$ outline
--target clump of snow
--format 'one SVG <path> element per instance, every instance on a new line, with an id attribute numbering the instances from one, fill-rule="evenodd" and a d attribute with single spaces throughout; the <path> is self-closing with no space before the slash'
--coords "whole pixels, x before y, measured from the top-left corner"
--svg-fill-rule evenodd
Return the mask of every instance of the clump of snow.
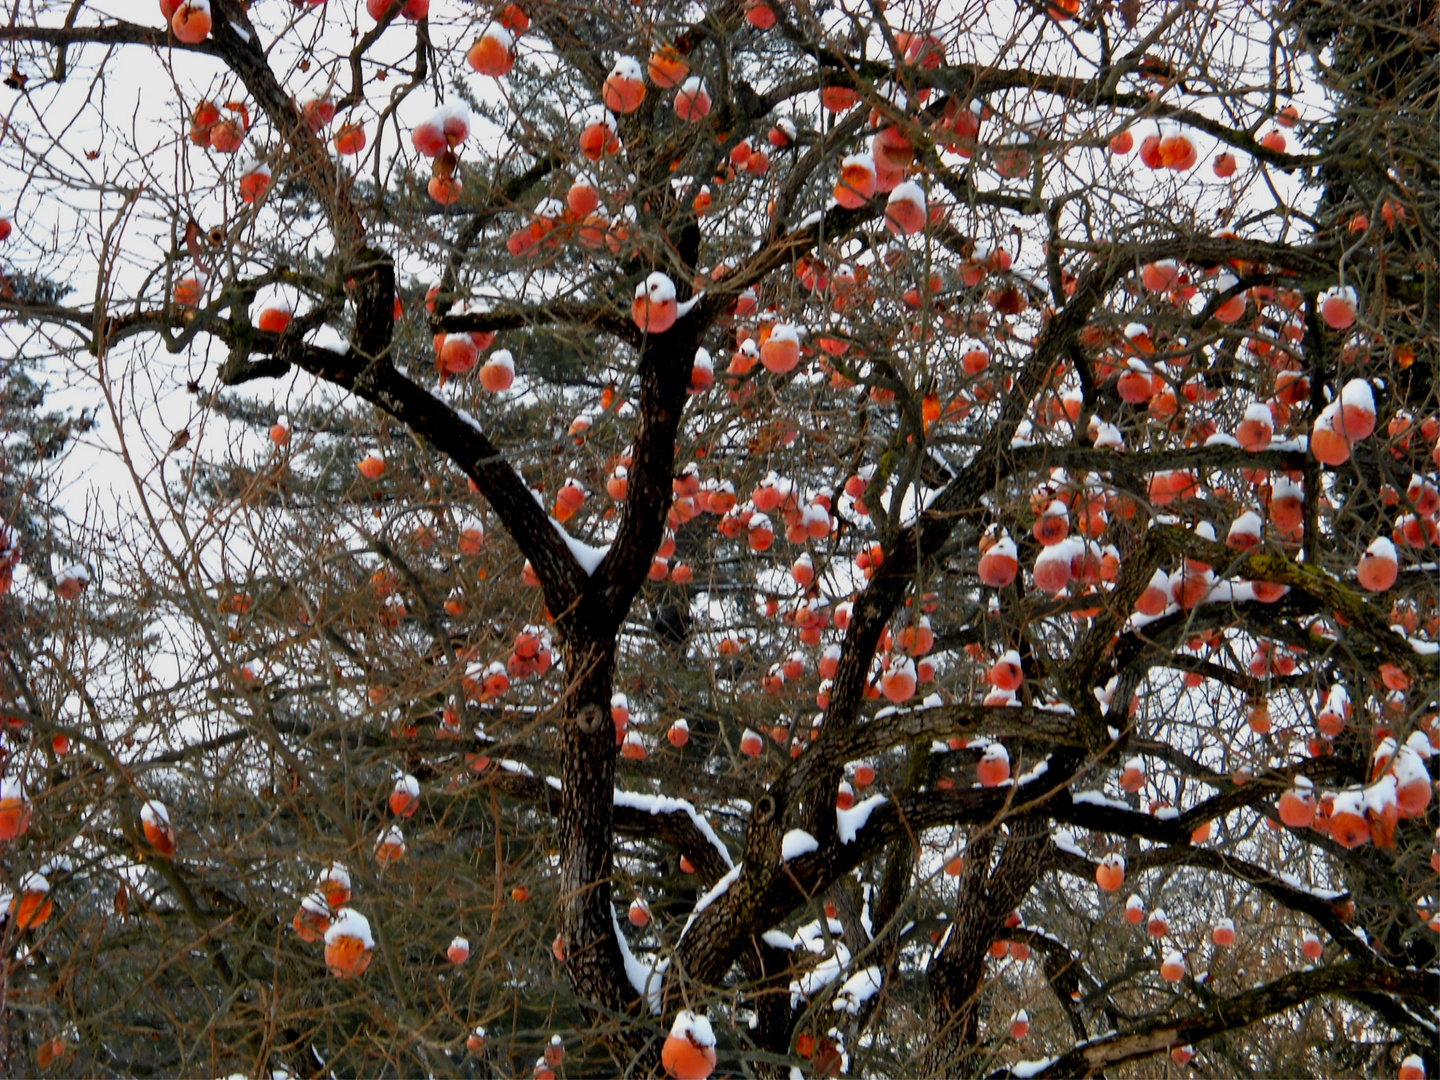
<path id="1" fill-rule="evenodd" d="M 639 81 L 643 80 L 643 72 L 639 63 L 636 59 L 628 56 L 620 56 L 615 62 L 609 74 L 612 77 L 624 78 L 628 80 Z"/>
<path id="2" fill-rule="evenodd" d="M 1010 1072 L 1012 1076 L 1024 1080 L 1038 1075 L 1058 1060 L 1058 1056 L 1043 1059 L 1020 1061 L 1010 1066 Z"/>
<path id="3" fill-rule="evenodd" d="M 857 834 L 865 825 L 874 809 L 886 801 L 884 794 L 876 794 L 864 800 L 848 810 L 837 810 L 837 833 L 842 844 L 853 842 Z"/>
<path id="4" fill-rule="evenodd" d="M 882 989 L 883 977 L 880 967 L 871 966 L 855 973 L 849 977 L 838 992 L 832 1004 L 832 1009 L 845 1012 L 851 1015 L 858 1015 L 863 1003 L 873 997 Z"/>
<path id="5" fill-rule="evenodd" d="M 793 951 L 799 947 L 799 943 L 788 934 L 781 930 L 774 929 L 764 932 L 761 936 L 761 940 L 772 947 L 788 951 Z"/>
<path id="6" fill-rule="evenodd" d="M 782 840 L 782 860 L 787 862 L 817 850 L 819 846 L 818 841 L 810 834 L 804 830 L 798 829 L 792 829 L 785 834 Z"/>
<path id="7" fill-rule="evenodd" d="M 1057 849 L 1070 854 L 1085 857 L 1085 853 L 1079 848 L 1072 833 L 1067 829 L 1060 828 L 1055 830 L 1051 835 L 1051 839 Z"/>
<path id="8" fill-rule="evenodd" d="M 1130 811 L 1130 806 L 1123 801 L 1109 798 L 1099 791 L 1081 791 L 1074 794 L 1072 798 L 1074 802 Z"/>
<path id="9" fill-rule="evenodd" d="M 366 949 L 374 949 L 374 940 L 368 918 L 351 908 L 346 907 L 339 909 L 324 936 L 324 940 L 327 945 L 334 944 L 344 936 L 360 940 Z"/>
<path id="10" fill-rule="evenodd" d="M 22 894 L 41 895 L 48 894 L 50 890 L 50 885 L 46 877 L 37 871 L 28 873 L 20 879 L 19 888 Z"/>
<path id="11" fill-rule="evenodd" d="M 650 274 L 641 283 L 636 286 L 635 293 L 636 298 L 646 298 L 652 303 L 662 303 L 676 300 L 676 291 L 674 283 L 668 275 L 657 271 Z"/>
<path id="12" fill-rule="evenodd" d="M 707 1017 L 699 1016 L 688 1010 L 681 1010 L 677 1015 L 670 1032 L 671 1037 L 687 1039 L 697 1046 L 703 1048 L 713 1048 L 716 1044 L 714 1031 Z"/>

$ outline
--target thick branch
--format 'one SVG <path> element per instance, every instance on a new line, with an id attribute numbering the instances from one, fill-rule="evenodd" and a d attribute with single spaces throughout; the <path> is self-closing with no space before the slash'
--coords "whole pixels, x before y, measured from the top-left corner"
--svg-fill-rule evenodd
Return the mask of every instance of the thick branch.
<path id="1" fill-rule="evenodd" d="M 1242 1028 L 1322 995 L 1388 994 L 1429 1004 L 1440 998 L 1440 973 L 1378 968 L 1356 961 L 1288 974 L 1272 982 L 1227 999 L 1213 1000 L 1206 1012 L 1180 1020 L 1162 1019 L 1143 1024 L 1131 1031 L 1098 1038 L 1059 1057 L 1035 1075 L 1041 1077 L 1089 1076 L 1120 1064 L 1168 1051 L 1171 1047 L 1196 1043 L 1224 1032 Z M 1008 1070 L 1000 1075 L 1016 1075 Z"/>

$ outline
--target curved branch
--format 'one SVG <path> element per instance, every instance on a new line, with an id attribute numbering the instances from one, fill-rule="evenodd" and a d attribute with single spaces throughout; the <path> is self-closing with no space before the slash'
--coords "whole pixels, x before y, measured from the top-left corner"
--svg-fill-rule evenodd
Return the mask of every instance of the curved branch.
<path id="1" fill-rule="evenodd" d="M 1240 1029 L 1321 995 L 1390 995 L 1429 1004 L 1440 998 L 1440 972 L 1385 969 L 1354 961 L 1293 973 L 1230 998 L 1213 1000 L 1206 1012 L 1180 1020 L 1162 1019 L 1137 1026 L 1134 1030 L 1097 1038 L 1051 1061 L 1043 1070 L 1029 1075 L 1041 1077 L 1087 1076 L 1123 1063 L 1165 1052 L 1173 1047 L 1195 1043 L 1227 1031 Z M 1018 1076 L 1014 1071 L 1006 1069 L 995 1076 Z"/>
<path id="2" fill-rule="evenodd" d="M 341 353 L 304 344 L 285 335 L 267 335 L 275 341 L 274 363 L 291 363 L 374 404 L 435 446 L 466 473 L 491 505 L 522 552 L 530 559 L 545 592 L 546 603 L 562 625 L 585 586 L 585 572 L 525 483 L 473 418 L 463 415 L 396 371 L 388 362 L 371 361 L 351 349 Z"/>

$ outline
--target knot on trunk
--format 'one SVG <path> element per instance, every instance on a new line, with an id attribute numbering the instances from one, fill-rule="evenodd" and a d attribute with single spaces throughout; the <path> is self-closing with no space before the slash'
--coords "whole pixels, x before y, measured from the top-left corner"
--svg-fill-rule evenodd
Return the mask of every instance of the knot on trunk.
<path id="1" fill-rule="evenodd" d="M 584 706 L 577 712 L 575 719 L 577 726 L 582 733 L 588 735 L 596 733 L 606 718 L 604 711 L 600 705 L 592 702 Z"/>

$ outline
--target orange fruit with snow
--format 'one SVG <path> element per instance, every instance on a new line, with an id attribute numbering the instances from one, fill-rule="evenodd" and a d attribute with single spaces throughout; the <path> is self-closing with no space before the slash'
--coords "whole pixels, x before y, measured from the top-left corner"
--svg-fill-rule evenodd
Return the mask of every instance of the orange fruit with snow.
<path id="1" fill-rule="evenodd" d="M 288 327 L 292 319 L 292 313 L 288 304 L 283 301 L 273 301 L 261 309 L 256 318 L 255 323 L 256 328 L 262 331 L 274 333 L 283 333 Z"/>
<path id="2" fill-rule="evenodd" d="M 880 681 L 880 692 L 886 699 L 894 704 L 900 704 L 914 696 L 917 683 L 917 674 L 914 662 L 911 658 L 902 654 L 896 654 L 891 659 Z"/>
<path id="3" fill-rule="evenodd" d="M 874 158 L 867 154 L 853 154 L 842 160 L 840 176 L 834 187 L 833 196 L 842 207 L 849 209 L 857 209 L 865 204 L 875 193 L 877 185 L 877 170 Z"/>
<path id="4" fill-rule="evenodd" d="M 357 466 L 359 472 L 368 479 L 373 480 L 378 479 L 385 469 L 385 463 L 378 450 L 370 450 L 360 461 Z"/>
<path id="5" fill-rule="evenodd" d="M 631 309 L 632 319 L 643 332 L 659 334 L 669 330 L 675 323 L 678 313 L 675 285 L 667 275 L 655 271 L 636 287 Z"/>
<path id="6" fill-rule="evenodd" d="M 176 281 L 172 289 L 172 300 L 176 305 L 184 307 L 197 307 L 203 294 L 204 286 L 203 278 L 199 276 L 181 278 Z"/>
<path id="7" fill-rule="evenodd" d="M 625 734 L 622 741 L 620 753 L 622 757 L 631 760 L 642 761 L 646 759 L 648 753 L 644 743 L 639 733 L 632 729 Z"/>
<path id="8" fill-rule="evenodd" d="M 1282 794 L 1277 804 L 1277 813 L 1283 823 L 1290 828 L 1307 828 L 1314 823 L 1317 811 L 1317 805 L 1310 782 L 1302 777 L 1297 777 L 1294 785 Z"/>
<path id="9" fill-rule="evenodd" d="M 506 27 L 497 22 L 489 24 L 467 52 L 465 58 L 472 70 L 481 75 L 496 78 L 508 75 L 514 65 L 514 36 Z"/>
<path id="10" fill-rule="evenodd" d="M 987 673 L 987 682 L 998 689 L 1012 692 L 1018 689 L 1023 682 L 1023 673 L 1020 654 L 1012 649 L 1003 654 L 991 667 Z"/>
<path id="11" fill-rule="evenodd" d="M 1350 286 L 1332 288 L 1321 295 L 1320 301 L 1321 315 L 1326 325 L 1332 329 L 1339 330 L 1348 329 L 1355 322 L 1357 311 L 1357 300 L 1355 290 Z"/>
<path id="12" fill-rule="evenodd" d="M 1342 388 L 1337 402 L 1333 402 L 1328 408 L 1338 406 L 1338 418 L 1332 425 L 1351 444 L 1368 438 L 1374 431 L 1376 423 L 1376 410 L 1372 388 L 1367 380 L 1356 378 L 1348 381 Z"/>
<path id="13" fill-rule="evenodd" d="M 167 859 L 172 856 L 175 850 L 175 841 L 174 832 L 169 820 L 168 811 L 164 804 L 150 799 L 142 806 L 141 813 L 142 830 L 146 839 L 157 855 Z"/>
<path id="14" fill-rule="evenodd" d="M 319 875 L 317 885 L 330 908 L 338 908 L 347 903 L 351 895 L 351 880 L 347 869 L 339 863 L 334 863 Z"/>
<path id="15" fill-rule="evenodd" d="M 32 813 L 30 805 L 20 784 L 8 778 L 4 778 L 0 783 L 0 841 L 11 841 L 23 836 L 29 827 Z"/>
<path id="16" fill-rule="evenodd" d="M 1178 982 L 1185 977 L 1186 967 L 1183 956 L 1177 951 L 1171 951 L 1165 955 L 1160 968 L 1160 975 L 1168 982 Z"/>
<path id="17" fill-rule="evenodd" d="M 1237 426 L 1235 436 L 1241 448 L 1249 452 L 1257 452 L 1265 450 L 1273 439 L 1274 419 L 1271 407 L 1260 403 L 1251 403 L 1247 408 L 1241 423 Z"/>
<path id="18" fill-rule="evenodd" d="M 697 77 L 689 77 L 681 84 L 674 98 L 673 107 L 676 116 L 683 121 L 696 122 L 705 118 L 711 110 L 711 99 L 701 80 Z"/>
<path id="19" fill-rule="evenodd" d="M 1349 790 L 1335 797 L 1329 819 L 1329 830 L 1332 837 L 1345 848 L 1357 848 L 1370 842 L 1371 828 L 1364 811 L 1363 796 L 1358 790 Z"/>
<path id="20" fill-rule="evenodd" d="M 388 799 L 389 810 L 393 815 L 409 818 L 417 812 L 420 788 L 418 781 L 413 775 L 405 774 L 396 780 Z"/>
<path id="21" fill-rule="evenodd" d="M 750 549 L 758 552 L 762 552 L 769 549 L 774 539 L 774 531 L 770 519 L 764 513 L 756 513 L 750 517 L 747 532 L 747 543 Z"/>
<path id="22" fill-rule="evenodd" d="M 308 128 L 313 134 L 317 134 L 332 122 L 336 114 L 335 105 L 329 100 L 322 97 L 305 102 L 301 109 L 302 115 Z"/>
<path id="23" fill-rule="evenodd" d="M 986 747 L 977 765 L 977 777 L 983 787 L 996 787 L 1010 779 L 1010 762 L 1008 753 L 1003 745 L 995 742 Z"/>
<path id="24" fill-rule="evenodd" d="M 1393 542 L 1387 537 L 1377 537 L 1367 548 L 1357 567 L 1357 580 L 1364 589 L 1371 592 L 1384 592 L 1394 585 L 1398 575 L 1398 556 Z"/>
<path id="25" fill-rule="evenodd" d="M 617 153 L 620 148 L 617 132 L 617 123 L 614 114 L 601 105 L 593 105 L 582 114 L 582 127 L 579 139 L 579 146 L 583 154 L 591 161 L 597 161 L 603 156 Z"/>
<path id="26" fill-rule="evenodd" d="M 1116 383 L 1116 390 L 1121 399 L 1128 404 L 1135 405 L 1148 404 L 1158 390 L 1155 379 L 1147 365 L 1139 359 L 1131 358 Z"/>
<path id="27" fill-rule="evenodd" d="M 1145 290 L 1151 293 L 1165 293 L 1176 287 L 1182 276 L 1182 272 L 1177 262 L 1171 258 L 1144 265 L 1141 271 L 1141 283 Z"/>
<path id="28" fill-rule="evenodd" d="M 1335 428 L 1336 412 L 1327 406 L 1316 419 L 1309 438 L 1309 450 L 1318 462 L 1334 467 L 1343 464 L 1350 458 L 1351 441 Z"/>
<path id="29" fill-rule="evenodd" d="M 927 223 L 926 199 L 923 190 L 914 181 L 903 181 L 893 187 L 888 199 L 885 214 L 885 224 L 889 230 L 904 236 L 909 236 L 921 231 Z"/>
<path id="30" fill-rule="evenodd" d="M 583 505 L 587 497 L 587 492 L 577 479 L 568 476 L 565 481 L 557 491 L 553 512 L 556 519 L 562 522 L 569 520 Z"/>
<path id="31" fill-rule="evenodd" d="M 1125 879 L 1125 861 L 1123 857 L 1117 854 L 1111 854 L 1106 856 L 1098 863 L 1095 876 L 1097 884 L 1101 890 L 1109 892 L 1118 891 Z"/>
<path id="32" fill-rule="evenodd" d="M 305 897 L 292 920 L 293 929 L 303 942 L 310 943 L 321 941 L 330 925 L 329 907 L 323 894 L 317 891 Z"/>
<path id="33" fill-rule="evenodd" d="M 978 575 L 983 584 L 992 588 L 1004 588 L 1013 582 L 1018 571 L 1018 551 L 1014 542 L 1006 533 L 984 550 L 977 567 Z"/>
<path id="34" fill-rule="evenodd" d="M 1238 322 L 1245 314 L 1247 307 L 1246 293 L 1242 289 L 1217 305 L 1211 313 L 1217 321 L 1227 324 Z M 1229 292 L 1238 285 L 1238 279 L 1230 274 L 1226 273 L 1220 275 L 1216 280 L 1215 288 L 1218 295 Z"/>
<path id="35" fill-rule="evenodd" d="M 1411 741 L 1400 748 L 1390 768 L 1397 784 L 1396 799 L 1399 817 L 1409 819 L 1423 817 L 1432 798 L 1432 784 L 1422 754 L 1411 744 L 1418 740 L 1424 747 L 1429 745 L 1423 733 L 1417 731 L 1411 737 Z"/>
<path id="36" fill-rule="evenodd" d="M 479 380 L 482 387 L 486 392 L 494 394 L 503 392 L 512 386 L 515 376 L 515 368 L 512 355 L 508 349 L 496 349 L 479 368 Z"/>
<path id="37" fill-rule="evenodd" d="M 617 59 L 602 86 L 601 98 L 606 107 L 617 113 L 626 114 L 636 111 L 643 101 L 646 92 L 643 73 L 639 62 L 632 58 L 622 56 Z"/>
<path id="38" fill-rule="evenodd" d="M 797 327 L 787 323 L 777 323 L 760 349 L 760 356 L 763 367 L 774 373 L 783 374 L 793 370 L 798 364 L 800 356 L 799 331 Z"/>
<path id="39" fill-rule="evenodd" d="M 470 519 L 461 521 L 457 533 L 457 546 L 461 554 L 472 556 L 478 554 L 484 542 L 484 530 L 483 525 L 479 520 Z"/>
<path id="40" fill-rule="evenodd" d="M 400 861 L 406 853 L 406 847 L 402 831 L 397 825 L 392 825 L 382 832 L 375 846 L 374 853 L 376 860 L 383 866 Z"/>
<path id="41" fill-rule="evenodd" d="M 1070 510 L 1057 498 L 1049 503 L 1035 520 L 1035 524 L 1031 528 L 1030 533 L 1041 546 L 1051 547 L 1070 536 Z"/>
<path id="42" fill-rule="evenodd" d="M 1197 152 L 1191 139 L 1181 132 L 1167 132 L 1162 134 L 1157 149 L 1162 167 L 1177 171 L 1184 171 L 1194 167 L 1197 160 Z"/>
<path id="43" fill-rule="evenodd" d="M 208 37 L 212 28 L 212 17 L 209 0 L 188 0 L 176 8 L 170 20 L 170 27 L 177 41 L 187 44 L 198 44 Z"/>
<path id="44" fill-rule="evenodd" d="M 1128 793 L 1135 793 L 1140 791 L 1145 783 L 1145 772 L 1143 760 L 1137 757 L 1127 760 L 1124 764 L 1119 782 L 1121 789 Z"/>
<path id="45" fill-rule="evenodd" d="M 53 909 L 49 882 L 43 874 L 32 871 L 20 879 L 18 894 L 11 900 L 10 913 L 14 918 L 16 928 L 22 931 L 36 928 L 48 919 Z"/>
<path id="46" fill-rule="evenodd" d="M 558 1034 L 552 1036 L 543 1053 L 543 1058 L 546 1064 L 552 1067 L 557 1067 L 564 1062 L 565 1052 L 563 1040 Z"/>
<path id="47" fill-rule="evenodd" d="M 654 84 L 663 89 L 669 89 L 680 85 L 688 75 L 689 69 L 688 65 L 680 56 L 676 49 L 670 46 L 664 46 L 652 52 L 647 62 L 647 73 Z"/>
<path id="48" fill-rule="evenodd" d="M 716 1065 L 715 1037 L 708 1019 L 683 1009 L 677 1015 L 670 1032 L 662 1047 L 662 1065 L 668 1075 L 676 1080 L 707 1080 Z"/>
<path id="49" fill-rule="evenodd" d="M 340 908 L 324 935 L 326 965 L 330 974 L 339 979 L 348 979 L 362 974 L 369 965 L 373 954 L 374 941 L 369 922 L 364 916 L 350 908 Z"/>

